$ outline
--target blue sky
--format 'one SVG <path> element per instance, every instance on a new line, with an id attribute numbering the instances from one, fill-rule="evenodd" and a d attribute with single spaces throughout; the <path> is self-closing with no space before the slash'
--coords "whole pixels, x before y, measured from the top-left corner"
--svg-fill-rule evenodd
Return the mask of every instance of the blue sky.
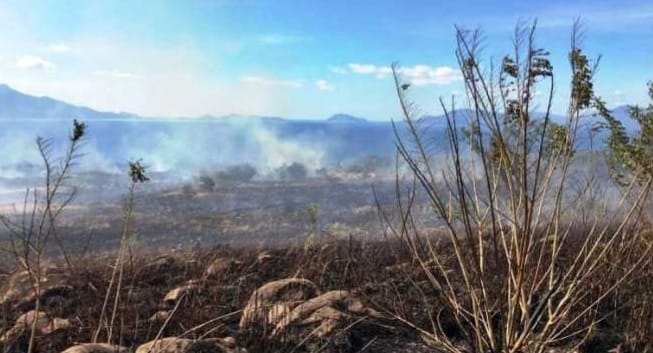
<path id="1" fill-rule="evenodd" d="M 568 87 L 563 79 L 569 74 L 566 58 L 573 19 L 580 16 L 584 21 L 586 51 L 591 55 L 603 55 L 595 89 L 612 105 L 646 102 L 645 82 L 653 78 L 653 4 L 650 0 L 594 1 L 353 1 L 250 1 L 246 0 L 142 1 L 23 1 L 0 1 L 0 81 L 28 93 L 49 96 L 101 110 L 127 111 L 149 116 L 187 116 L 239 114 L 284 116 L 294 118 L 323 118 L 340 111 L 383 121 L 399 115 L 388 66 L 395 61 L 400 62 L 408 79 L 414 82 L 411 93 L 424 112 L 439 113 L 437 98 L 459 93 L 461 86 L 454 55 L 454 25 L 483 29 L 486 37 L 485 56 L 499 58 L 511 49 L 511 39 L 516 21 L 538 19 L 538 44 L 551 51 L 557 80 L 555 109 L 562 112 Z"/>

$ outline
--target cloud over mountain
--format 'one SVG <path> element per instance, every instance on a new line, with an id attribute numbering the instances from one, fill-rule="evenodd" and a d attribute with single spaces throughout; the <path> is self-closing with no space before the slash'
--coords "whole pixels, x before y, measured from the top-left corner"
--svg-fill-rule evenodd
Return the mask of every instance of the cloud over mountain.
<path id="1" fill-rule="evenodd" d="M 14 66 L 19 69 L 38 70 L 51 70 L 56 68 L 55 64 L 51 62 L 36 56 L 29 55 L 25 55 L 17 59 Z"/>

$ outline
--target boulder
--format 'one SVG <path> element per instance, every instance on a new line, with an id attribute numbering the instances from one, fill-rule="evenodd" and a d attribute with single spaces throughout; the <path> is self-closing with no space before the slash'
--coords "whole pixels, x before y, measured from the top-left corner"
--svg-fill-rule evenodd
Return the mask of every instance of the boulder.
<path id="1" fill-rule="evenodd" d="M 0 290 L 0 305 L 11 305 L 17 308 L 32 306 L 36 298 L 34 287 L 32 281 L 33 279 L 27 270 L 18 271 L 10 275 Z M 72 287 L 65 285 L 65 273 L 53 267 L 48 267 L 43 269 L 40 281 L 41 291 L 41 300 L 53 297 L 67 295 L 73 290 Z"/>
<path id="2" fill-rule="evenodd" d="M 103 343 L 86 343 L 73 346 L 60 353 L 127 353 L 128 349 L 124 347 L 120 346 Z"/>
<path id="3" fill-rule="evenodd" d="M 170 311 L 160 310 L 153 314 L 148 320 L 149 322 L 156 323 L 160 323 L 164 322 L 168 319 L 170 315 Z"/>
<path id="4" fill-rule="evenodd" d="M 269 261 L 275 257 L 272 255 L 267 251 L 261 251 L 257 256 L 257 263 L 261 264 L 266 262 Z"/>
<path id="5" fill-rule="evenodd" d="M 267 311 L 267 315 L 266 320 L 267 323 L 272 324 L 279 322 L 283 318 L 287 316 L 292 310 L 292 303 L 286 302 L 282 302 L 280 303 L 274 304 L 269 307 Z"/>
<path id="6" fill-rule="evenodd" d="M 138 347 L 135 353 L 230 353 L 243 352 L 235 348 L 230 348 L 220 343 L 220 341 L 215 339 L 199 340 L 186 339 L 184 338 L 168 337 L 148 342 Z"/>
<path id="7" fill-rule="evenodd" d="M 211 262 L 207 268 L 204 273 L 204 278 L 210 278 L 217 277 L 227 272 L 233 270 L 237 266 L 242 264 L 242 261 L 237 260 L 232 258 L 218 257 Z"/>
<path id="8" fill-rule="evenodd" d="M 354 297 L 350 292 L 342 290 L 335 290 L 323 294 L 307 301 L 297 306 L 279 320 L 275 328 L 272 333 L 273 337 L 289 331 L 295 332 L 299 330 L 303 330 L 307 327 L 311 328 L 310 333 L 316 337 L 321 338 L 330 334 L 334 329 L 340 325 L 344 325 L 362 318 L 380 318 L 383 316 L 374 310 L 366 307 L 359 299 Z"/>
<path id="9" fill-rule="evenodd" d="M 20 316 L 16 321 L 13 327 L 6 331 L 0 338 L 0 343 L 6 347 L 13 347 L 19 350 L 18 346 L 26 346 L 32 331 L 32 326 L 36 321 L 36 343 L 44 339 L 44 337 L 48 336 L 58 331 L 63 331 L 73 327 L 72 323 L 67 319 L 57 318 L 50 318 L 46 313 L 41 311 L 37 312 L 33 310 Z"/>
<path id="10" fill-rule="evenodd" d="M 257 324 L 264 324 L 275 325 L 285 315 L 301 303 L 318 295 L 319 291 L 315 284 L 308 280 L 297 278 L 289 278 L 267 283 L 253 292 L 243 312 L 239 325 L 240 329 L 247 329 Z"/>
<path id="11" fill-rule="evenodd" d="M 169 305 L 175 305 L 178 300 L 185 296 L 186 297 L 196 294 L 200 292 L 201 288 L 199 281 L 194 280 L 190 280 L 185 284 L 179 287 L 173 289 L 167 293 L 163 300 L 164 304 Z"/>
<path id="12" fill-rule="evenodd" d="M 224 346 L 228 348 L 236 348 L 236 342 L 234 337 L 228 336 L 229 337 L 219 338 L 218 337 L 217 341 Z"/>

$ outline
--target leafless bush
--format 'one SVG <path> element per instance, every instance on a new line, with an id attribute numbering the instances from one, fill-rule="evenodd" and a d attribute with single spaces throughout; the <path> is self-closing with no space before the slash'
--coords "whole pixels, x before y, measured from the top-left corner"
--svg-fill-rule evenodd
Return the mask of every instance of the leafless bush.
<path id="1" fill-rule="evenodd" d="M 633 229 L 640 208 L 651 185 L 651 174 L 637 174 L 637 189 L 634 183 L 627 185 L 617 207 L 626 211 L 594 215 L 584 228 L 568 217 L 569 172 L 575 151 L 579 122 L 593 102 L 593 76 L 596 68 L 579 47 L 579 25 L 574 25 L 569 60 L 571 66 L 570 93 L 565 124 L 557 124 L 551 118 L 554 87 L 554 73 L 546 51 L 536 46 L 535 24 L 516 28 L 513 53 L 504 57 L 498 67 L 481 61 L 482 40 L 480 32 L 457 29 L 457 59 L 464 81 L 469 112 L 463 115 L 441 102 L 446 117 L 449 152 L 448 169 L 435 165 L 429 151 L 434 143 L 424 132 L 423 122 L 418 117 L 416 107 L 409 101 L 410 83 L 404 82 L 395 67 L 396 88 L 408 135 L 396 128 L 398 152 L 412 172 L 415 187 L 406 192 L 398 188 L 399 219 L 389 224 L 394 235 L 403 241 L 426 276 L 436 295 L 423 294 L 426 301 L 434 298 L 439 304 L 430 315 L 430 325 L 416 324 L 399 313 L 396 317 L 421 332 L 425 338 L 440 349 L 450 352 L 543 352 L 556 345 L 577 345 L 583 342 L 604 318 L 598 308 L 634 275 L 651 253 L 651 242 L 643 239 L 644 233 Z M 416 209 L 417 193 L 426 194 L 432 209 L 431 216 L 442 223 L 446 235 L 437 239 L 423 232 Z M 546 92 L 543 116 L 534 115 L 536 90 Z M 445 318 L 453 321 L 455 333 L 451 332 Z"/>
<path id="2" fill-rule="evenodd" d="M 53 141 L 49 139 L 38 137 L 36 142 L 45 170 L 45 177 L 43 189 L 27 189 L 22 209 L 16 217 L 0 215 L 0 221 L 9 232 L 9 248 L 4 250 L 8 251 L 18 267 L 28 274 L 34 295 L 35 301 L 35 310 L 38 314 L 41 304 L 42 285 L 45 273 L 45 255 L 51 240 L 56 241 L 70 269 L 71 262 L 65 249 L 57 236 L 57 218 L 74 198 L 76 189 L 68 183 L 72 172 L 71 170 L 80 156 L 79 149 L 86 131 L 86 124 L 75 120 L 64 156 L 58 159 L 53 154 Z M 37 324 L 38 320 L 33 320 L 27 353 L 34 352 Z"/>
<path id="3" fill-rule="evenodd" d="M 145 168 L 139 160 L 135 162 L 129 162 L 129 176 L 131 181 L 123 210 L 123 225 L 120 240 L 120 245 L 107 290 L 100 314 L 98 326 L 94 333 L 92 342 L 96 344 L 103 327 L 107 330 L 107 343 L 111 343 L 116 325 L 116 319 L 121 298 L 124 274 L 126 264 L 130 249 L 129 243 L 133 234 L 132 223 L 132 217 L 134 210 L 134 194 L 137 184 L 149 181 L 149 177 L 146 177 Z M 114 285 L 115 283 L 115 289 L 113 306 L 110 319 L 106 322 L 105 318 L 107 309 Z"/>

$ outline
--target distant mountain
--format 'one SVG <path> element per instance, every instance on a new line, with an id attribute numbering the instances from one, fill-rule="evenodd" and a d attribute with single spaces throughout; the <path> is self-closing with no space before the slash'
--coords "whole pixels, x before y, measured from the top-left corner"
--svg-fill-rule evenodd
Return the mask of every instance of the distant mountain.
<path id="1" fill-rule="evenodd" d="M 339 113 L 341 114 L 337 114 L 333 115 L 327 119 L 328 122 L 337 123 L 364 123 L 368 122 L 368 120 L 363 118 L 357 117 L 351 115 L 345 114 Z"/>
<path id="2" fill-rule="evenodd" d="M 68 136 L 72 117 L 88 122 L 88 151 L 84 164 L 95 170 L 116 170 L 125 160 L 142 158 L 151 164 L 153 171 L 175 170 L 188 173 L 218 165 L 228 165 L 247 162 L 263 169 L 274 168 L 281 164 L 299 161 L 307 165 L 311 170 L 330 165 L 336 165 L 368 155 L 394 156 L 396 132 L 401 136 L 407 136 L 407 125 L 400 119 L 396 119 L 394 127 L 390 121 L 372 121 L 346 114 L 337 114 L 323 120 L 287 119 L 271 116 L 249 116 L 239 115 L 215 116 L 208 115 L 194 118 L 144 118 L 134 114 L 101 112 L 89 108 L 77 106 L 46 97 L 37 97 L 21 93 L 5 85 L 0 85 L 0 144 L 4 153 L 0 166 L 9 165 L 19 172 L 29 171 L 31 167 L 22 161 L 39 165 L 40 159 L 23 152 L 35 136 L 53 137 Z M 447 144 L 447 126 L 445 117 L 426 115 L 417 126 L 431 142 L 433 154 L 445 151 Z M 623 106 L 613 111 L 629 130 L 636 126 Z M 458 110 L 455 115 L 458 128 L 464 128 L 474 112 L 467 110 Z M 600 117 L 588 116 L 580 133 L 580 139 L 590 140 L 589 132 L 593 122 L 601 121 Z M 605 131 L 600 136 L 592 137 L 593 141 L 605 136 Z M 554 121 L 563 120 L 561 116 L 555 116 Z M 0 170 L 0 176 L 10 174 Z M 580 141 L 581 146 L 589 145 Z"/>
<path id="3" fill-rule="evenodd" d="M 635 132 L 639 130 L 639 125 L 636 120 L 632 118 L 631 111 L 630 107 L 626 105 L 622 105 L 612 109 L 612 113 L 614 117 L 621 121 L 626 131 L 631 132 Z"/>
<path id="4" fill-rule="evenodd" d="M 465 126 L 474 116 L 472 110 L 466 109 L 459 109 L 448 113 L 449 117 L 456 119 L 457 126 Z M 446 114 L 440 115 L 425 115 L 421 117 L 422 124 L 432 127 L 437 127 L 446 128 L 447 124 Z"/>
<path id="5" fill-rule="evenodd" d="M 131 118 L 136 116 L 132 114 L 124 113 L 101 112 L 85 107 L 77 106 L 63 102 L 47 97 L 38 97 L 25 94 L 15 90 L 6 84 L 0 84 L 0 119 L 10 119 L 33 118 L 48 119 L 63 118 L 70 119 L 75 118 L 85 120 Z"/>
<path id="6" fill-rule="evenodd" d="M 0 119 L 18 119 L 22 118 L 43 119 L 68 119 L 75 118 L 85 120 L 112 119 L 121 119 L 144 118 L 136 114 L 127 113 L 103 112 L 86 107 L 78 106 L 47 97 L 38 97 L 20 92 L 5 84 L 0 84 Z M 244 120 L 254 121 L 258 120 L 265 123 L 280 123 L 298 121 L 285 119 L 281 117 L 232 114 L 223 116 L 216 116 L 207 114 L 193 119 L 209 121 L 218 120 L 233 122 Z M 332 115 L 325 121 L 329 123 L 364 124 L 373 122 L 364 118 L 342 113 Z M 618 106 L 611 111 L 623 123 L 628 131 L 637 127 L 636 122 L 630 118 L 629 106 Z M 444 115 L 424 115 L 421 120 L 432 123 L 436 126 L 447 124 Z M 454 112 L 458 121 L 462 122 L 473 115 L 473 111 L 468 109 L 459 109 Z M 552 115 L 553 121 L 564 122 L 564 116 Z M 157 117 L 165 120 L 168 117 Z M 171 119 L 184 118 L 188 117 L 177 117 Z"/>

